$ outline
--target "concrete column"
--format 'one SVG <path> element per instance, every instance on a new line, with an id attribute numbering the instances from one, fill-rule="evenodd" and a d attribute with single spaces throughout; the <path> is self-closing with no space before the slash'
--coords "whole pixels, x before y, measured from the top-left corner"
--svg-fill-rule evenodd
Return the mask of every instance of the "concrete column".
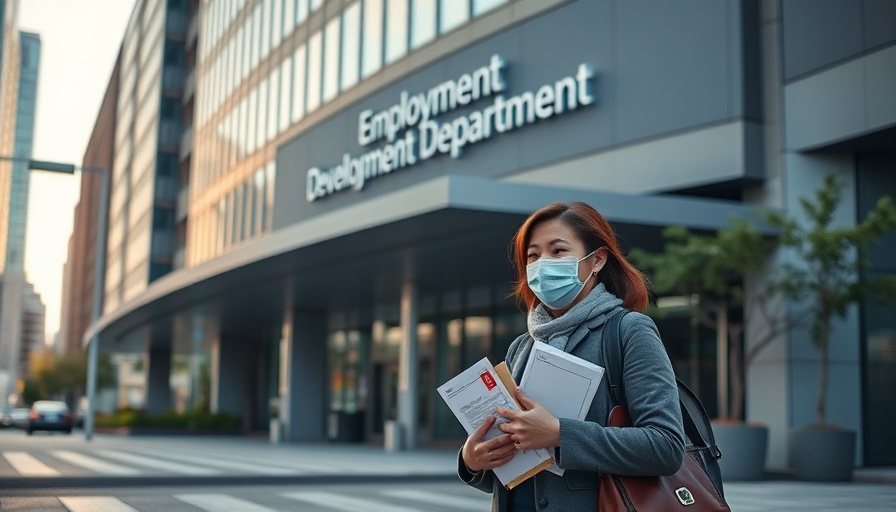
<path id="1" fill-rule="evenodd" d="M 146 371 L 146 393 L 145 408 L 146 412 L 159 413 L 166 411 L 171 405 L 170 375 L 171 363 L 171 349 L 155 349 L 151 348 L 147 354 Z"/>
<path id="2" fill-rule="evenodd" d="M 295 311 L 289 303 L 285 312 L 280 351 L 280 415 L 282 439 L 286 441 L 301 442 L 313 442 L 325 440 L 326 378 L 326 317 L 319 311 Z"/>
<path id="3" fill-rule="evenodd" d="M 402 449 L 412 450 L 418 448 L 419 372 L 418 341 L 417 333 L 418 317 L 418 297 L 415 283 L 407 281 L 403 284 L 400 308 L 400 322 L 402 334 L 399 361 L 397 417 L 402 433 Z"/>
<path id="4" fill-rule="evenodd" d="M 241 339 L 225 339 L 219 338 L 211 344 L 211 368 L 210 411 L 216 413 L 227 413 L 243 417 L 245 400 L 251 384 L 247 381 L 248 369 L 247 360 L 248 353 L 246 341 Z"/>

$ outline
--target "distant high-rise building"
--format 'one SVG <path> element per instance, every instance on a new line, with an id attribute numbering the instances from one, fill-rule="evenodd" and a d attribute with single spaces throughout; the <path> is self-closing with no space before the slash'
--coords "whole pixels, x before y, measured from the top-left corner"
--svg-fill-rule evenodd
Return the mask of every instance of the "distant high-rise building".
<path id="1" fill-rule="evenodd" d="M 0 392 L 5 399 L 12 392 L 15 380 L 23 378 L 27 370 L 28 356 L 35 345 L 45 343 L 45 308 L 33 287 L 26 279 L 24 266 L 26 222 L 29 187 L 29 169 L 26 161 L 32 156 L 41 44 L 38 34 L 19 32 L 15 26 L 15 5 L 7 2 L 4 6 L 3 41 L 3 62 L 4 70 L 2 107 L 3 111 L 3 131 L 0 136 L 3 141 L 0 153 L 5 159 L 0 165 L 0 262 L 2 286 L 0 294 Z"/>
<path id="2" fill-rule="evenodd" d="M 65 263 L 58 351 L 64 352 L 81 351 L 83 337 L 93 318 L 93 301 L 96 267 L 98 224 L 101 188 L 101 179 L 98 172 L 82 172 L 79 199 L 75 209 L 73 229 L 69 242 L 67 259 Z M 83 164 L 107 173 L 112 169 L 116 128 L 116 110 L 118 102 L 119 66 L 120 60 L 117 59 L 97 116 L 92 134 L 84 155 Z"/>
<path id="3" fill-rule="evenodd" d="M 126 29 L 119 60 L 120 72 L 114 143 L 115 160 L 112 170 L 106 261 L 104 310 L 112 310 L 145 290 L 150 283 L 172 270 L 175 250 L 175 215 L 178 191 L 179 158 L 183 128 L 182 115 L 182 94 L 184 87 L 184 47 L 189 20 L 186 0 L 151 1 L 138 0 Z"/>

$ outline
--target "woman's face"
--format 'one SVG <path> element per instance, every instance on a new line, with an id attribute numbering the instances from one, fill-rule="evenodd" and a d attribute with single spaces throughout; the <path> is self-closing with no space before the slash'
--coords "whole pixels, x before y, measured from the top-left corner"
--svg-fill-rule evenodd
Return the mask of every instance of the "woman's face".
<path id="1" fill-rule="evenodd" d="M 580 260 L 587 255 L 585 244 L 578 237 L 575 232 L 559 219 L 552 219 L 535 225 L 531 232 L 527 253 L 526 263 L 529 264 L 541 258 L 555 258 L 574 257 Z M 600 248 L 590 257 L 580 262 L 578 266 L 578 277 L 580 281 L 586 281 L 586 285 L 578 296 L 566 307 L 558 311 L 562 313 L 577 303 L 588 294 L 595 284 L 595 280 L 588 280 L 589 276 L 602 268 L 606 260 L 606 248 Z"/>

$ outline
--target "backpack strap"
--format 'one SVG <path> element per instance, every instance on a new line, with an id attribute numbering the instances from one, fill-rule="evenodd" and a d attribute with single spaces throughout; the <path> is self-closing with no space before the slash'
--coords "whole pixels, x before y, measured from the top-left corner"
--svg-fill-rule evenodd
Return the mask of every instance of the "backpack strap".
<path id="1" fill-rule="evenodd" d="M 623 309 L 608 318 L 605 323 L 602 332 L 602 351 L 605 368 L 605 375 L 613 403 L 617 405 L 625 403 L 624 390 L 621 385 L 621 377 L 618 373 L 614 375 L 617 371 L 621 373 L 622 364 L 621 343 L 621 319 L 631 310 Z"/>
<path id="2" fill-rule="evenodd" d="M 623 309 L 608 318 L 602 331 L 602 350 L 605 367 L 605 374 L 612 400 L 616 405 L 625 404 L 625 397 L 621 374 L 623 365 L 621 320 L 631 310 Z M 707 414 L 701 403 L 694 393 L 682 382 L 676 376 L 676 382 L 684 429 L 686 436 L 694 446 L 709 448 L 710 452 L 715 459 L 721 458 L 721 452 L 715 442 L 712 430 L 694 418 L 706 418 Z"/>

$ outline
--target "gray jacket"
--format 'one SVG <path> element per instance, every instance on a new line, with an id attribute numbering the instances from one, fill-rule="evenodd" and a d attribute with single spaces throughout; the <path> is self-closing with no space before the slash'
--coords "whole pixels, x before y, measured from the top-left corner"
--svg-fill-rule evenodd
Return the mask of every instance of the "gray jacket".
<path id="1" fill-rule="evenodd" d="M 605 379 L 601 384 L 584 421 L 560 418 L 560 445 L 557 450 L 559 466 L 566 470 L 562 478 L 544 470 L 534 477 L 535 499 L 532 510 L 569 512 L 597 510 L 598 474 L 602 472 L 629 475 L 666 475 L 675 473 L 682 463 L 685 449 L 683 429 L 676 384 L 671 364 L 652 319 L 640 313 L 629 313 L 621 321 L 623 364 L 622 383 L 633 428 L 604 427 L 612 402 Z M 586 323 L 588 329 L 579 329 L 569 340 L 565 351 L 603 367 L 602 334 L 606 319 L 620 307 L 595 316 Z M 459 453 L 458 474 L 462 481 L 485 492 L 493 493 L 492 512 L 508 511 L 508 493 L 492 471 L 472 473 L 467 470 Z M 515 340 L 509 348 L 506 360 L 516 382 L 520 381 L 526 361 L 534 340 L 526 333 Z"/>

